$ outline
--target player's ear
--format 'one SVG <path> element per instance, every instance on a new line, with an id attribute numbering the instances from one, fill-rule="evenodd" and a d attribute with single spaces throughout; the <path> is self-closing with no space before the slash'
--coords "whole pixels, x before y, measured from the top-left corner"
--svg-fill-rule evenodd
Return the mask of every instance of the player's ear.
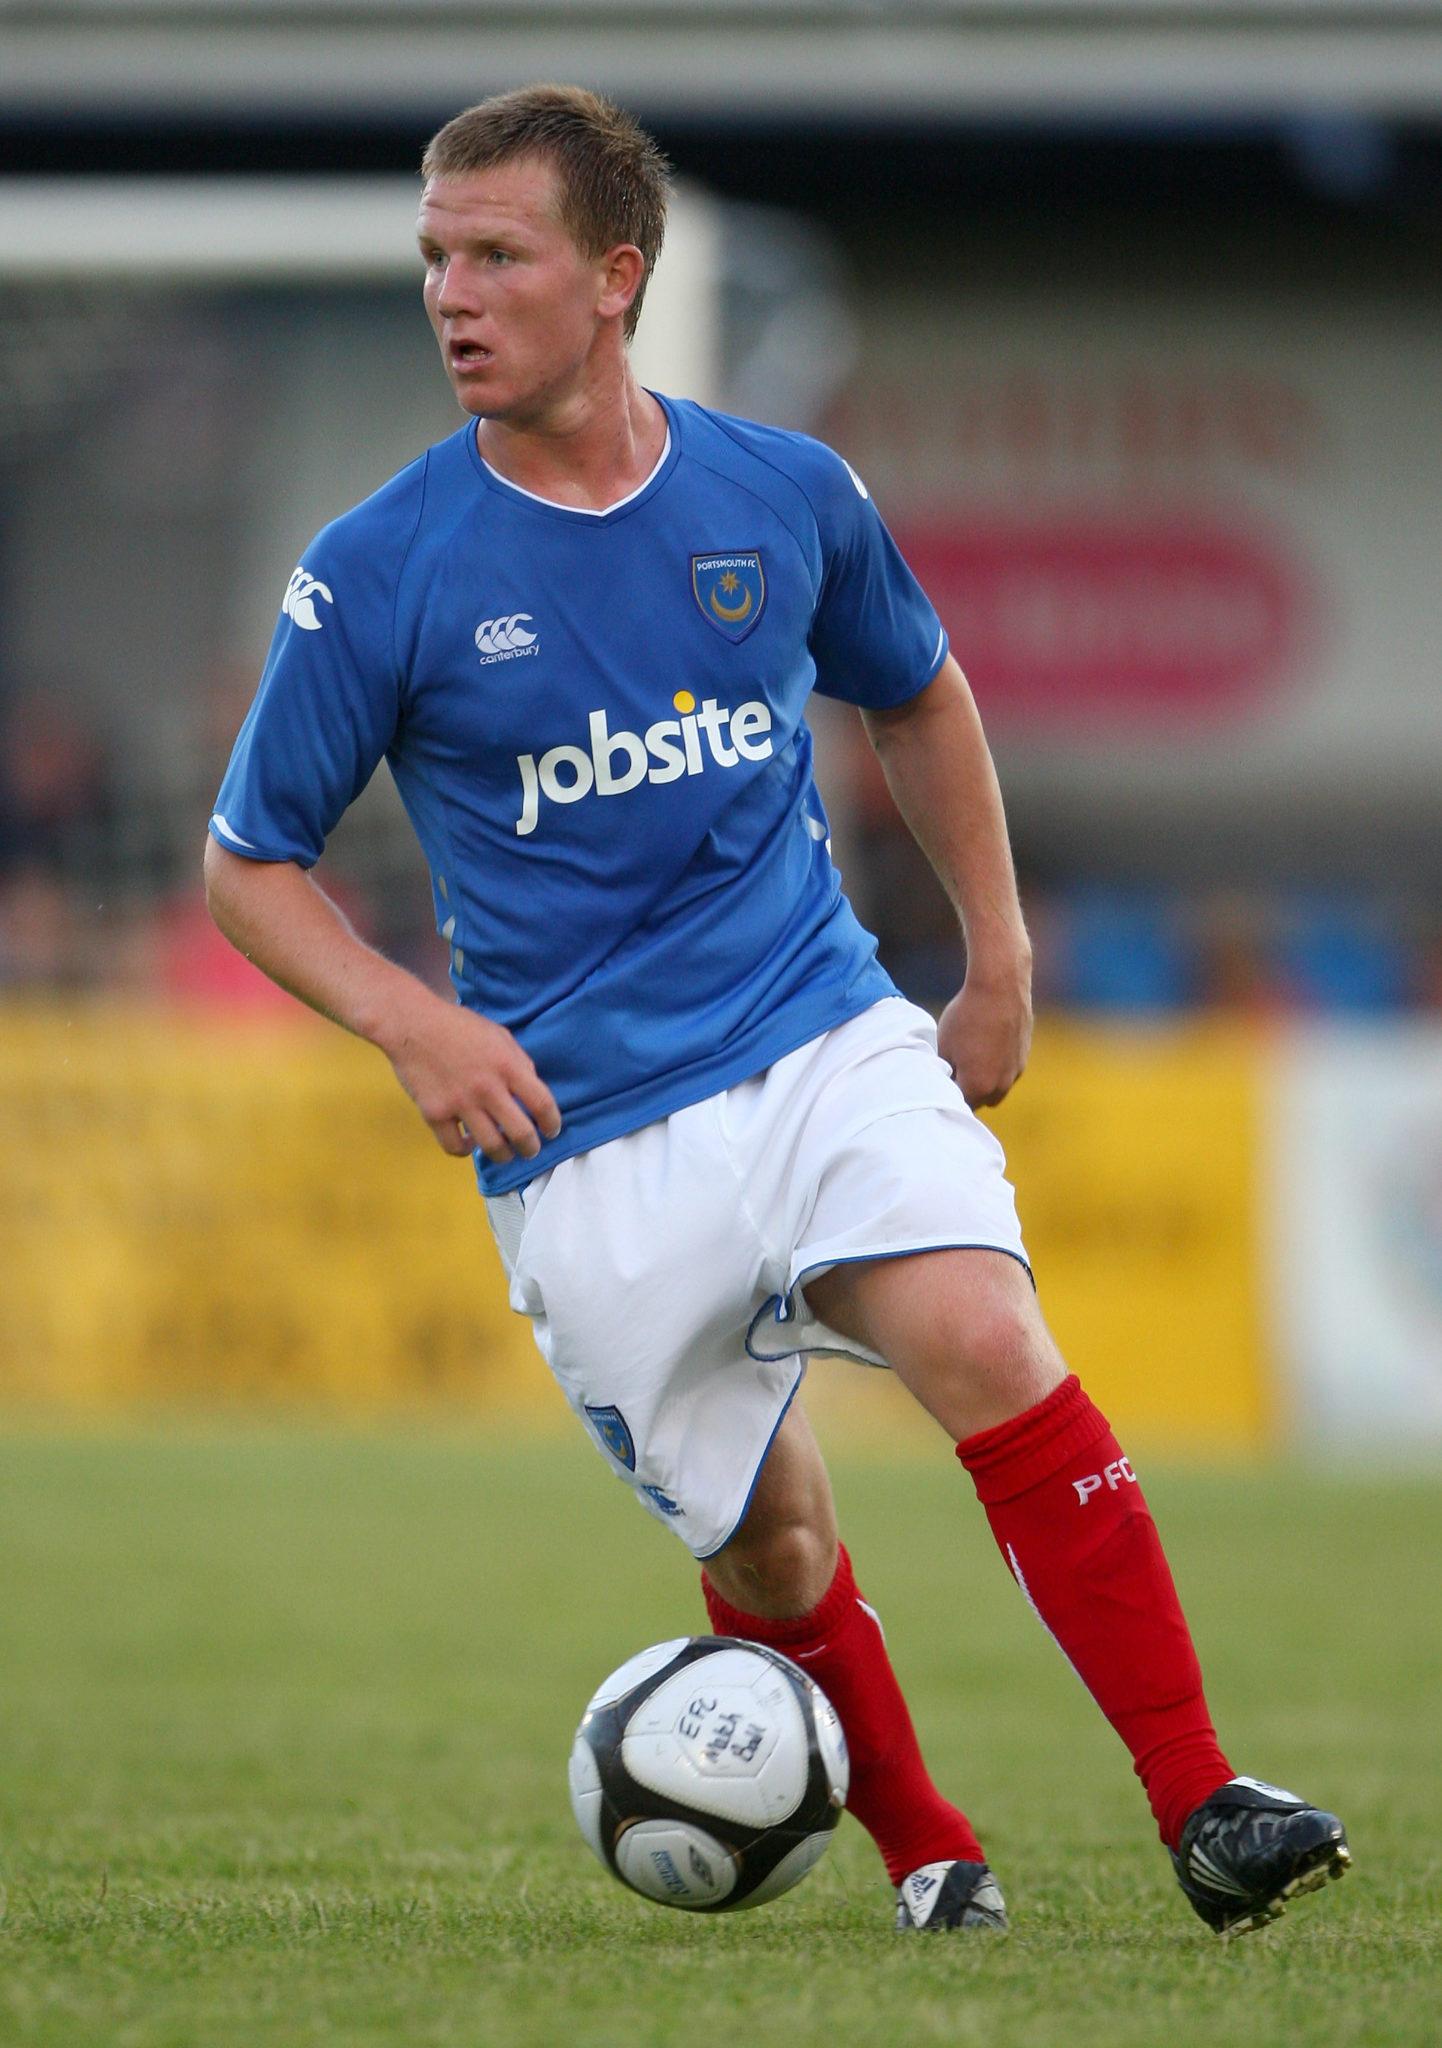
<path id="1" fill-rule="evenodd" d="M 645 271 L 645 258 L 635 245 L 621 244 L 608 251 L 601 264 L 601 293 L 596 311 L 604 318 L 616 318 L 626 313 L 642 283 Z"/>

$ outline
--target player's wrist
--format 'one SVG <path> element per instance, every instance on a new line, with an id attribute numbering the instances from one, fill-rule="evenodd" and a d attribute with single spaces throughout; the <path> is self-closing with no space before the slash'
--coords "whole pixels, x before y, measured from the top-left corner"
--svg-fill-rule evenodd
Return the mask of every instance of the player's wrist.
<path id="1" fill-rule="evenodd" d="M 1030 992 L 1033 964 L 1032 946 L 1023 927 L 1009 932 L 991 931 L 983 941 L 972 935 L 967 936 L 967 984 L 977 991 L 1012 992 Z"/>
<path id="2" fill-rule="evenodd" d="M 377 962 L 384 971 L 367 977 L 367 984 L 356 1003 L 352 1028 L 395 1062 L 424 1035 L 428 1019 L 438 1009 L 449 1015 L 451 1006 L 411 974 L 389 962 Z"/>

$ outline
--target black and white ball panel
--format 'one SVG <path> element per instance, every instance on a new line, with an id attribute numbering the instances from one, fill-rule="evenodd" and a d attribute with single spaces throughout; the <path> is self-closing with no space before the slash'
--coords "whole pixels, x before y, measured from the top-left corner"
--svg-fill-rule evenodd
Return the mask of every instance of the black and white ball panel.
<path id="1" fill-rule="evenodd" d="M 725 1904 L 735 1888 L 738 1874 L 736 1859 L 725 1846 L 695 1824 L 679 1819 L 640 1819 L 622 1833 L 616 1844 L 616 1869 L 627 1885 L 656 1902 L 697 1910 L 714 1910 Z"/>
<path id="2" fill-rule="evenodd" d="M 796 1665 L 764 1646 L 723 1638 L 675 1639 L 642 1652 L 611 1675 L 594 1696 L 575 1739 L 570 1766 L 571 1798 L 580 1829 L 596 1856 L 631 1888 L 659 1902 L 704 1912 L 760 1904 L 798 1883 L 825 1851 L 844 1804 L 849 1779 L 844 1737 L 831 1702 Z"/>
<path id="3" fill-rule="evenodd" d="M 704 1672 L 687 1665 L 661 1680 L 632 1714 L 622 1740 L 622 1760 L 630 1779 L 665 1799 L 681 1796 L 692 1810 L 761 1828 L 785 1821 L 803 1802 L 810 1760 L 804 1704 L 787 1673 L 750 1649 L 718 1650 L 705 1659 Z"/>

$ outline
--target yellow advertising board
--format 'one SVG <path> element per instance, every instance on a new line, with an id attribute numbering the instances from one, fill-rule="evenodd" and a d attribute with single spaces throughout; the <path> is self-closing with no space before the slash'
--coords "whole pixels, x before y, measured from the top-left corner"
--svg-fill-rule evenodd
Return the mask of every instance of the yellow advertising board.
<path id="1" fill-rule="evenodd" d="M 526 1323 L 512 1313 L 469 1163 L 443 1157 L 376 1051 L 319 1022 L 223 1023 L 119 1012 L 0 1014 L 0 1397 L 66 1405 L 217 1402 L 374 1408 L 442 1403 L 511 1405 L 555 1398 Z"/>
<path id="2" fill-rule="evenodd" d="M 552 1415 L 559 1404 L 524 1321 L 513 1315 L 469 1166 L 442 1157 L 379 1054 L 320 1022 L 221 1022 L 122 1011 L 14 1010 L 0 1016 L 0 1400 L 75 1408 L 213 1403 L 376 1410 L 445 1406 Z M 1255 1203 L 1259 1045 L 1246 1032 L 1194 1024 L 1142 1032 L 1044 1021 L 1025 1083 L 990 1119 L 1006 1145 L 1045 1311 L 1067 1355 L 1126 1437 L 1178 1449 L 1234 1449 L 1263 1442 L 1271 1424 L 1261 1349 Z"/>
<path id="3" fill-rule="evenodd" d="M 1258 1211 L 1260 1097 L 1266 1073 L 1265 1039 L 1244 1026 L 1204 1020 L 1145 1027 L 1083 1025 L 1050 1017 L 1038 1027 L 1032 1064 L 1015 1094 L 987 1118 L 1005 1146 L 1044 1312 L 1068 1360 L 1126 1439 L 1197 1451 L 1260 1446 L 1271 1434 L 1272 1412 L 1264 1347 Z"/>

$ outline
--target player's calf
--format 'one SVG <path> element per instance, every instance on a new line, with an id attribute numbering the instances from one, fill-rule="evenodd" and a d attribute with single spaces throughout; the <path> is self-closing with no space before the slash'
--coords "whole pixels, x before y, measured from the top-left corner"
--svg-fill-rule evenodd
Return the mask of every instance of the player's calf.
<path id="1" fill-rule="evenodd" d="M 879 1618 L 859 1593 L 843 1545 L 833 1580 L 822 1600 L 808 1613 L 789 1620 L 766 1619 L 735 1608 L 721 1596 L 708 1573 L 702 1579 L 711 1626 L 716 1633 L 760 1642 L 790 1657 L 823 1689 L 839 1715 L 851 1758 L 848 1808 L 876 1839 L 893 1885 L 900 1887 L 925 1868 L 955 1863 L 984 1868 L 984 1853 L 965 1815 L 941 1796 L 926 1770 L 906 1703 L 888 1656 Z"/>
<path id="2" fill-rule="evenodd" d="M 1106 1422 L 1073 1376 L 1045 1400 L 1011 1421 L 961 1441 L 957 1453 L 974 1482 L 999 1548 L 1017 1584 L 1128 1748 L 1150 1801 L 1162 1840 L 1173 1850 L 1192 1811 L 1233 1776 L 1212 1728 L 1195 1651 L 1157 1532 L 1133 1469 Z"/>

